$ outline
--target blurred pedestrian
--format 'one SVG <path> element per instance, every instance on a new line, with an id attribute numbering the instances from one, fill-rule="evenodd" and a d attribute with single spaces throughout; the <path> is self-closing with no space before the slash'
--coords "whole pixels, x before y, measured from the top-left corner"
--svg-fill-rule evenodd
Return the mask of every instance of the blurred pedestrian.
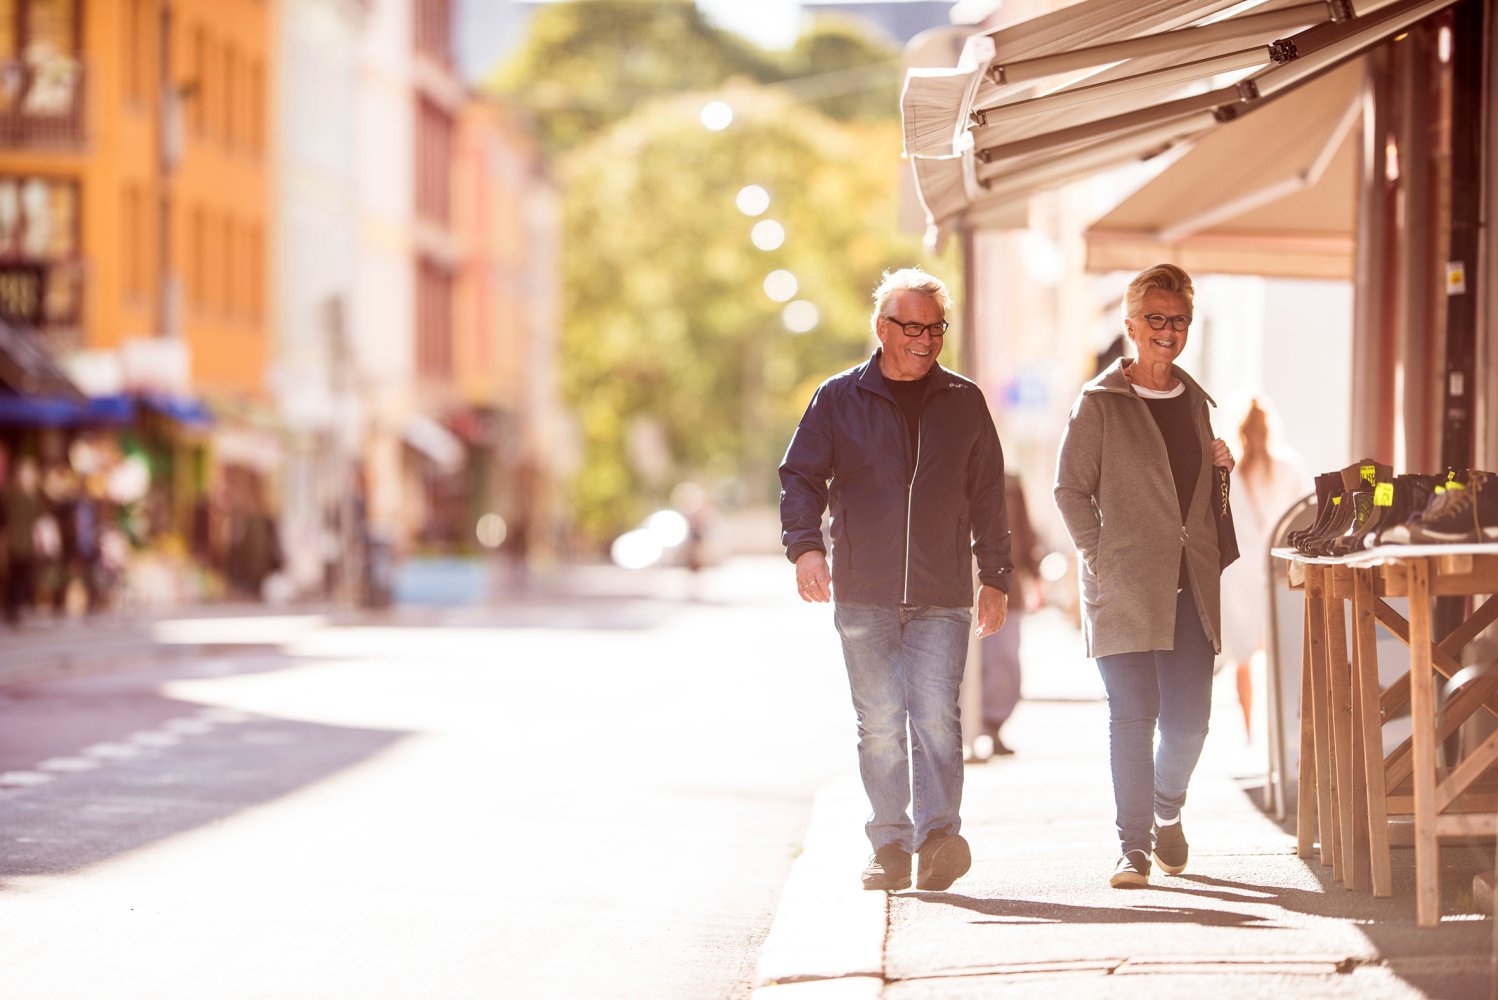
<path id="1" fill-rule="evenodd" d="M 964 670 L 974 606 L 973 557 L 977 558 L 977 636 L 998 632 L 1005 622 L 1011 569 L 1000 441 L 982 393 L 974 383 L 938 365 L 951 299 L 943 282 L 916 268 L 886 271 L 875 293 L 871 325 L 880 345 L 867 361 L 821 383 L 805 412 L 780 465 L 782 538 L 804 602 L 833 602 L 858 725 L 860 771 L 873 813 L 864 827 L 875 853 L 861 876 L 866 890 L 895 890 L 911 886 L 912 853 L 919 855 L 918 889 L 943 890 L 968 871 L 972 854 L 960 831 L 963 752 L 958 693 Z M 822 532 L 822 517 L 831 508 L 831 566 Z"/>
<path id="2" fill-rule="evenodd" d="M 1007 756 L 1014 752 L 1002 737 L 1001 731 L 1020 701 L 1022 678 L 1020 651 L 1023 618 L 1028 611 L 1038 608 L 1040 601 L 1039 564 L 1041 553 L 1029 517 L 1020 478 L 1012 473 L 1005 473 L 1006 507 L 1011 534 L 1011 550 L 1014 567 L 1012 592 L 1017 599 L 1010 601 L 1005 628 L 980 642 L 982 692 L 982 727 L 991 744 L 990 757 Z"/>
<path id="3" fill-rule="evenodd" d="M 1280 450 L 1271 433 L 1273 414 L 1267 399 L 1252 399 L 1238 429 L 1241 454 L 1235 471 L 1234 522 L 1240 549 L 1246 556 L 1227 567 L 1222 573 L 1223 657 L 1234 666 L 1236 686 L 1247 739 L 1252 740 L 1253 658 L 1264 649 L 1267 594 L 1266 557 L 1275 523 L 1306 491 L 1307 475 L 1296 457 Z"/>
<path id="4" fill-rule="evenodd" d="M 16 625 L 22 612 L 30 608 L 35 599 L 36 581 L 36 532 L 38 520 L 43 512 L 39 486 L 39 476 L 35 459 L 28 455 L 16 461 L 13 473 L 6 479 L 3 500 L 8 571 L 4 596 L 4 612 L 7 622 Z"/>
<path id="5" fill-rule="evenodd" d="M 1109 883 L 1116 888 L 1146 886 L 1153 861 L 1172 875 L 1184 870 L 1189 852 L 1180 814 L 1208 729 L 1214 657 L 1220 644 L 1218 533 L 1213 502 L 1216 465 L 1231 470 L 1234 460 L 1225 442 L 1212 436 L 1208 415 L 1211 398 L 1174 362 L 1184 350 L 1193 316 L 1193 286 L 1188 273 L 1165 263 L 1140 272 L 1129 285 L 1124 300 L 1124 326 L 1135 356 L 1117 361 L 1081 388 L 1060 446 L 1054 496 L 1080 557 L 1086 650 L 1098 663 L 1108 697 L 1112 773 L 1121 855 Z"/>

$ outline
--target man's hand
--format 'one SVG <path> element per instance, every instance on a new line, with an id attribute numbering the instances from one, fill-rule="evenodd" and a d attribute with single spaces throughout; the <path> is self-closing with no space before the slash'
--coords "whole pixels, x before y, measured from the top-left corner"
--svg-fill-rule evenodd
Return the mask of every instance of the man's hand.
<path id="1" fill-rule="evenodd" d="M 802 554 L 796 561 L 795 570 L 799 594 L 803 600 L 809 602 L 826 603 L 831 600 L 831 581 L 829 568 L 824 554 L 816 549 Z"/>
<path id="2" fill-rule="evenodd" d="M 1008 594 L 995 587 L 980 584 L 977 599 L 977 609 L 978 623 L 975 634 L 979 639 L 994 634 L 1002 628 L 1007 618 Z"/>

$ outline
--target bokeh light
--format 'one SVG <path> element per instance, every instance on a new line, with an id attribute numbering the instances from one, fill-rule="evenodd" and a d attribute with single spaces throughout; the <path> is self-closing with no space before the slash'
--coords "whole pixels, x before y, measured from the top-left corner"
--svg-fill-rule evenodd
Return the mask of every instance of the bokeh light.
<path id="1" fill-rule="evenodd" d="M 488 549 L 497 549 L 506 539 L 508 532 L 506 521 L 499 515 L 493 512 L 482 515 L 477 521 L 475 532 L 479 544 Z"/>
<path id="2" fill-rule="evenodd" d="M 701 113 L 701 122 L 703 126 L 712 131 L 721 131 L 725 129 L 731 124 L 733 117 L 733 110 L 728 104 L 722 101 L 712 101 L 704 106 Z"/>
<path id="3" fill-rule="evenodd" d="M 677 511 L 668 509 L 659 511 L 650 516 L 645 523 L 646 529 L 664 549 L 679 545 L 687 539 L 690 528 L 685 517 Z"/>
<path id="4" fill-rule="evenodd" d="M 813 303 L 805 300 L 798 300 L 788 304 L 782 312 L 782 321 L 787 330 L 794 334 L 805 334 L 815 328 L 819 321 L 819 311 Z"/>
<path id="5" fill-rule="evenodd" d="M 747 185 L 740 190 L 736 199 L 737 208 L 746 216 L 755 217 L 761 215 L 768 209 L 770 202 L 770 195 L 766 189 L 758 185 Z"/>
<path id="6" fill-rule="evenodd" d="M 769 273 L 764 280 L 764 291 L 769 298 L 777 302 L 787 302 L 796 295 L 798 288 L 798 282 L 794 275 L 787 270 L 779 269 Z"/>
<path id="7" fill-rule="evenodd" d="M 774 220 L 767 219 L 756 223 L 751 232 L 751 240 L 757 248 L 763 251 L 772 251 L 778 249 L 785 241 L 785 231 L 782 225 Z"/>
<path id="8" fill-rule="evenodd" d="M 611 557 L 617 566 L 627 569 L 641 569 L 651 566 L 659 560 L 664 552 L 659 540 L 647 529 L 634 529 L 617 537 L 611 547 Z"/>

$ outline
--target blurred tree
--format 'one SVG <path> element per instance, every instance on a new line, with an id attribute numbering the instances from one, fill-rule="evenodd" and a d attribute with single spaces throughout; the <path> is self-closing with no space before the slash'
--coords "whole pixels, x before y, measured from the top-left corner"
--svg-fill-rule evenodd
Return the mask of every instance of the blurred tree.
<path id="1" fill-rule="evenodd" d="M 895 122 L 836 124 L 774 92 L 748 88 L 723 95 L 735 110 L 733 125 L 711 133 L 697 119 L 705 97 L 680 98 L 648 105 L 568 161 L 565 179 L 563 392 L 582 423 L 586 457 L 574 488 L 578 524 L 599 539 L 631 526 L 665 499 L 663 489 L 642 475 L 631 437 L 642 418 L 663 432 L 675 477 L 734 484 L 739 502 L 772 503 L 776 492 L 775 465 L 816 382 L 864 358 L 872 346 L 869 293 L 886 267 L 920 262 L 925 255 L 918 238 L 897 232 L 898 126 Z M 811 332 L 793 334 L 781 319 L 786 306 L 767 295 L 764 278 L 774 270 L 789 270 L 799 287 L 794 299 L 812 303 L 820 318 Z M 786 230 L 785 244 L 772 251 L 757 250 L 749 238 L 756 221 L 779 221 Z M 754 183 L 770 192 L 770 207 L 758 219 L 744 215 L 735 204 L 739 191 Z"/>
<path id="2" fill-rule="evenodd" d="M 898 116 L 902 71 L 899 51 L 875 36 L 862 24 L 852 18 L 823 14 L 813 20 L 811 29 L 803 33 L 781 61 L 788 81 L 783 85 L 800 100 L 835 118 L 887 121 Z"/>
<path id="3" fill-rule="evenodd" d="M 528 42 L 487 81 L 495 96 L 528 109 L 560 164 L 564 208 L 561 382 L 563 395 L 580 421 L 585 458 L 573 487 L 574 522 L 594 542 L 604 542 L 664 502 L 674 482 L 688 478 L 731 488 L 730 502 L 773 503 L 775 466 L 812 389 L 821 379 L 861 360 L 872 347 L 868 295 L 883 268 L 921 262 L 926 255 L 917 238 L 897 232 L 897 186 L 900 175 L 899 52 L 848 20 L 820 17 L 788 52 L 772 54 L 703 21 L 691 0 L 576 0 L 539 7 Z M 810 333 L 793 334 L 781 319 L 786 305 L 767 295 L 764 278 L 773 270 L 788 270 L 820 319 Z M 749 238 L 756 221 L 735 206 L 740 189 L 760 184 L 772 198 L 764 216 L 785 226 L 786 242 L 770 252 L 756 249 Z M 717 133 L 703 128 L 699 112 L 709 100 L 724 99 L 735 111 L 731 126 Z M 955 284 L 956 267 L 933 266 Z"/>
<path id="4" fill-rule="evenodd" d="M 691 0 L 574 0 L 540 6 L 532 17 L 529 37 L 519 51 L 490 75 L 485 88 L 533 112 L 543 139 L 553 151 L 564 151 L 591 138 L 608 125 L 629 115 L 642 101 L 669 94 L 715 87 L 736 76 L 763 82 L 781 78 L 782 72 L 771 57 L 738 35 L 718 29 L 704 20 Z"/>

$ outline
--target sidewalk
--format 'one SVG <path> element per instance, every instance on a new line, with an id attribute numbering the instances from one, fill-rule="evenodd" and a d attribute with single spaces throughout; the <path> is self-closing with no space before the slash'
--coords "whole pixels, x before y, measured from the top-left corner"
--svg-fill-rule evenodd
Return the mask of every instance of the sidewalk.
<path id="1" fill-rule="evenodd" d="M 856 776 L 824 789 L 761 956 L 755 1000 L 926 1000 L 977 997 L 1402 997 L 1485 998 L 1491 995 L 1492 921 L 1472 911 L 1472 876 L 1492 864 L 1492 851 L 1449 844 L 1442 850 L 1443 924 L 1425 931 L 1415 925 L 1413 850 L 1395 849 L 1395 896 L 1383 900 L 1344 889 L 1318 861 L 1295 857 L 1293 819 L 1286 830 L 1259 809 L 1248 788 L 1260 783 L 1245 749 L 1230 677 L 1220 675 L 1214 693 L 1213 727 L 1183 815 L 1192 846 L 1190 867 L 1180 877 L 1155 873 L 1147 890 L 1113 890 L 1107 884 L 1117 854 L 1108 763 L 1106 707 L 1090 661 L 1051 662 L 1041 677 L 1026 636 L 1026 699 L 1004 732 L 1017 755 L 967 766 L 963 832 L 973 846 L 974 868 L 946 892 L 865 893 L 857 877 L 870 850 L 861 830 L 868 809 Z"/>

